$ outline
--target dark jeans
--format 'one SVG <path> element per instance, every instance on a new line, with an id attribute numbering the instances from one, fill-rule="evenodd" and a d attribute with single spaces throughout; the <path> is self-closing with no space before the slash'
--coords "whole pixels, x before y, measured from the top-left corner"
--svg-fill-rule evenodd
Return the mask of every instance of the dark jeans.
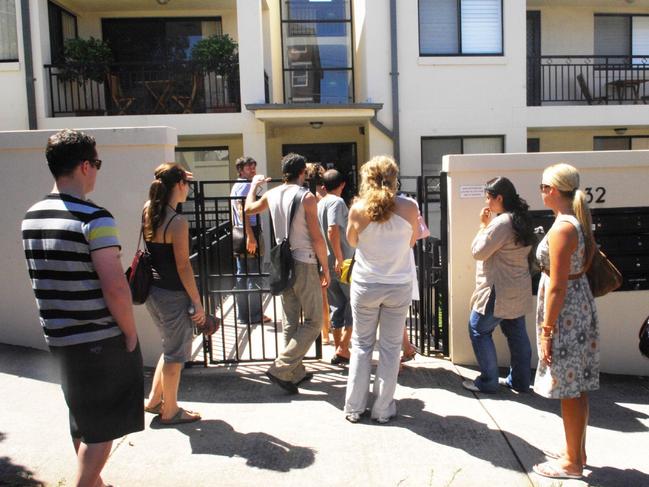
<path id="1" fill-rule="evenodd" d="M 242 324 L 257 323 L 261 322 L 263 317 L 262 306 L 263 294 L 260 292 L 239 292 L 235 294 L 237 321 Z M 236 287 L 237 290 L 257 290 L 261 289 L 261 282 L 262 278 L 259 274 L 259 261 L 257 257 L 242 257 L 236 257 L 237 270 Z"/>
<path id="2" fill-rule="evenodd" d="M 506 380 L 510 387 L 518 391 L 528 391 L 531 379 L 531 348 L 526 328 L 524 315 L 514 319 L 504 319 L 493 316 L 496 294 L 493 288 L 484 315 L 475 311 L 471 312 L 469 323 L 469 332 L 474 352 L 480 368 L 481 374 L 473 383 L 483 392 L 495 392 L 498 388 L 498 369 L 496 351 L 491 333 L 499 323 L 503 333 L 507 339 L 511 357 L 511 363 L 510 372 Z"/>

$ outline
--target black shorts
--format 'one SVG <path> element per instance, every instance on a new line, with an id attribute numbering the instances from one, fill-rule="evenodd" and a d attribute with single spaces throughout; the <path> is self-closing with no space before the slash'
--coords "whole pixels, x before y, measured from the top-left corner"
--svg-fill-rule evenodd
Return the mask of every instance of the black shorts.
<path id="1" fill-rule="evenodd" d="M 127 352 L 123 335 L 94 342 L 62 347 L 50 347 L 51 351 L 59 363 L 61 372 L 61 383 L 65 399 L 69 409 L 70 432 L 72 437 L 86 443 L 98 443 L 110 441 L 129 433 L 144 430 L 144 398 L 143 365 L 139 342 L 133 352 Z"/>

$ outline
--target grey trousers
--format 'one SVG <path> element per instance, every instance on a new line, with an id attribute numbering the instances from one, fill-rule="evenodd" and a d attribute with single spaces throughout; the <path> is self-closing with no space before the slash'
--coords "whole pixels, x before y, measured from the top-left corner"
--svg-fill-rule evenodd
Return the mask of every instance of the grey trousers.
<path id="1" fill-rule="evenodd" d="M 405 319 L 412 296 L 412 283 L 394 284 L 358 283 L 352 280 L 351 289 L 351 303 L 353 319 L 352 346 L 344 409 L 345 413 L 364 413 L 368 403 L 371 363 L 378 327 L 380 331 L 379 344 L 379 359 L 373 386 L 373 394 L 376 398 L 371 411 L 371 417 L 375 419 L 386 419 L 396 415 L 396 403 L 393 398 L 396 388 Z"/>
<path id="2" fill-rule="evenodd" d="M 306 371 L 302 361 L 304 357 L 320 333 L 323 320 L 323 310 L 321 284 L 317 265 L 303 263 L 295 261 L 295 284 L 281 295 L 283 310 L 283 334 L 285 348 L 267 371 L 280 379 L 296 383 L 304 378 Z M 300 309 L 304 315 L 304 321 L 300 324 Z"/>

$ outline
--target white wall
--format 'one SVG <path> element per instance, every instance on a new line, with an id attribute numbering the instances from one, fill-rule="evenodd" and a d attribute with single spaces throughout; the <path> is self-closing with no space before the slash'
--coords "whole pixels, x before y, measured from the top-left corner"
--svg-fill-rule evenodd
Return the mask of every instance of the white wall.
<path id="1" fill-rule="evenodd" d="M 443 167 L 448 173 L 449 235 L 449 294 L 451 359 L 456 363 L 476 364 L 467 330 L 467 325 L 470 312 L 469 304 L 475 283 L 475 263 L 470 253 L 470 244 L 479 226 L 478 212 L 484 205 L 484 197 L 462 198 L 459 193 L 462 186 L 479 185 L 496 176 L 506 176 L 512 180 L 521 196 L 529 203 L 532 210 L 544 210 L 538 188 L 544 168 L 556 162 L 570 163 L 580 170 L 582 188 L 602 186 L 606 188 L 606 203 L 592 204 L 592 208 L 647 206 L 646 183 L 649 179 L 649 151 L 608 151 L 604 152 L 581 152 L 518 154 L 445 156 Z M 637 352 L 639 325 L 646 315 L 649 291 L 628 291 L 612 293 L 596 300 L 600 323 L 601 368 L 602 372 L 649 375 L 649 361 Z M 509 357 L 505 342 L 500 332 L 495 333 L 500 366 L 507 366 Z M 534 313 L 527 314 L 527 329 L 533 344 L 535 340 Z M 537 361 L 536 349 L 533 345 L 533 365 Z"/>
<path id="2" fill-rule="evenodd" d="M 44 151 L 50 131 L 25 131 L 21 132 L 0 132 L 0 180 L 5 182 L 0 197 L 0 226 L 6 230 L 0 242 L 0 266 L 3 270 L 3 278 L 0 282 L 0 342 L 43 349 L 46 348 L 26 268 L 19 226 L 26 210 L 51 190 L 54 181 L 45 163 Z M 96 137 L 99 156 L 104 162 L 97 181 L 96 190 L 89 196 L 92 200 L 108 209 L 116 219 L 122 245 L 122 265 L 128 266 L 134 254 L 139 234 L 139 224 L 142 205 L 146 199 L 154 168 L 162 162 L 173 160 L 177 138 L 175 130 L 167 127 L 149 127 L 147 128 L 90 129 L 86 132 Z M 160 337 L 144 307 L 136 306 L 136 322 L 146 365 L 154 365 L 160 352 Z"/>
<path id="3" fill-rule="evenodd" d="M 526 135 L 523 121 L 526 102 L 525 73 L 526 60 L 525 33 L 525 2 L 518 0 L 503 0 L 504 38 L 504 56 L 484 57 L 419 57 L 418 2 L 398 2 L 399 59 L 401 158 L 401 165 L 408 174 L 419 174 L 421 162 L 421 136 L 505 135 L 505 151 L 525 151 Z"/>

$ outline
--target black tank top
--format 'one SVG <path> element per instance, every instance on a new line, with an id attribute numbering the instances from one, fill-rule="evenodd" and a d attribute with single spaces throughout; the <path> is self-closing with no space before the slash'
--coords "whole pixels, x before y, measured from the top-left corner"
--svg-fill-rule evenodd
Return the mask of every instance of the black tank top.
<path id="1" fill-rule="evenodd" d="M 173 251 L 173 243 L 163 243 L 145 242 L 152 259 L 153 280 L 152 285 L 163 289 L 177 291 L 184 291 L 185 289 L 177 271 L 175 257 Z M 177 215 L 176 213 L 169 221 L 166 226 L 163 233 L 163 241 L 166 240 L 166 232 L 171 222 Z"/>

